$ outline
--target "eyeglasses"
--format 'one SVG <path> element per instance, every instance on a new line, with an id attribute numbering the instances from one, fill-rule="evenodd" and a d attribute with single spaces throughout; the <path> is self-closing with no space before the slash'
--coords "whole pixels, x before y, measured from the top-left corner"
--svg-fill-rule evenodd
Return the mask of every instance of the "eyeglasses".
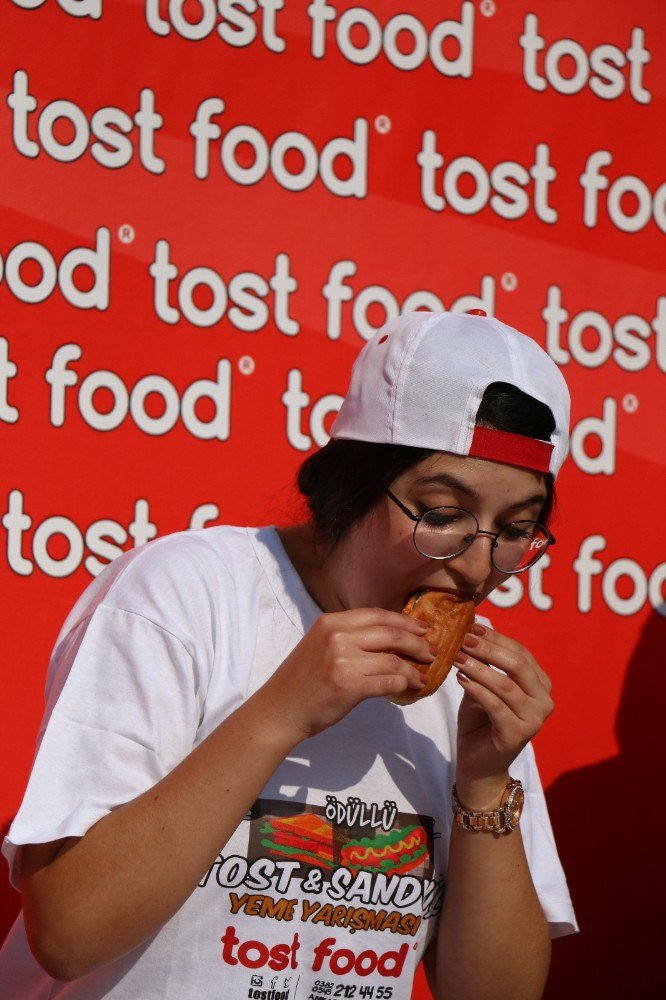
<path id="1" fill-rule="evenodd" d="M 528 520 L 514 521 L 504 525 L 499 532 L 481 531 L 477 518 L 470 511 L 453 506 L 441 506 L 430 509 L 419 515 L 409 510 L 388 488 L 385 493 L 414 523 L 413 542 L 418 552 L 427 558 L 441 560 L 452 559 L 470 547 L 478 535 L 490 536 L 493 540 L 490 556 L 492 564 L 499 572 L 506 574 L 521 573 L 533 566 L 545 553 L 549 545 L 555 544 L 556 540 L 546 527 L 536 521 Z"/>

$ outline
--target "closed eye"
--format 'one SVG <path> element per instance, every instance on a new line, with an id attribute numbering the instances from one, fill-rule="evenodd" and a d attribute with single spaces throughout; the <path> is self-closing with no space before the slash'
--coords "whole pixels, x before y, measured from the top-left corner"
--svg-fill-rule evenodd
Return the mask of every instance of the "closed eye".
<path id="1" fill-rule="evenodd" d="M 534 533 L 535 527 L 534 522 L 517 522 L 517 523 L 506 525 L 502 530 L 502 534 L 505 539 L 510 541 L 529 540 Z"/>
<path id="2" fill-rule="evenodd" d="M 433 528 L 442 528 L 450 526 L 460 521 L 469 519 L 469 515 L 455 512 L 449 513 L 443 511 L 436 510 L 426 513 L 423 519 L 424 523 Z"/>

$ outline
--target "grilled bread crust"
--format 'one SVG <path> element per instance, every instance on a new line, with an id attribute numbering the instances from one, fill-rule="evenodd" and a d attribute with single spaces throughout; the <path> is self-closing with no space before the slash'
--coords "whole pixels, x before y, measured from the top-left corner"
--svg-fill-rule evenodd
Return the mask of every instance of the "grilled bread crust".
<path id="1" fill-rule="evenodd" d="M 399 695 L 391 696 L 390 700 L 398 705 L 404 706 L 431 695 L 440 687 L 451 669 L 454 658 L 461 645 L 465 635 L 474 622 L 475 606 L 472 601 L 463 601 L 452 594 L 436 591 L 420 591 L 410 596 L 403 610 L 403 614 L 425 622 L 430 626 L 424 637 L 430 645 L 437 649 L 437 655 L 430 666 L 411 660 L 407 660 L 428 678 L 426 686 L 420 690 L 408 689 Z"/>

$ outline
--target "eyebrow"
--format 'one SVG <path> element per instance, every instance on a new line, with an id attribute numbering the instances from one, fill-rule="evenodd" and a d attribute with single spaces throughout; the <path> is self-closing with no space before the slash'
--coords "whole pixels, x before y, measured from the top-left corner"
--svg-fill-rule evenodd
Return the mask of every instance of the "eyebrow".
<path id="1" fill-rule="evenodd" d="M 414 481 L 414 485 L 437 485 L 451 488 L 472 499 L 479 500 L 481 495 L 469 485 L 450 473 L 439 473 L 434 475 L 421 477 Z M 537 503 L 543 505 L 547 498 L 547 494 L 540 491 L 523 500 L 507 506 L 508 510 L 520 509 Z"/>
<path id="2" fill-rule="evenodd" d="M 480 497 L 477 491 L 452 474 L 444 473 L 439 473 L 431 476 L 420 477 L 415 481 L 414 485 L 438 485 L 451 488 L 477 501 Z"/>

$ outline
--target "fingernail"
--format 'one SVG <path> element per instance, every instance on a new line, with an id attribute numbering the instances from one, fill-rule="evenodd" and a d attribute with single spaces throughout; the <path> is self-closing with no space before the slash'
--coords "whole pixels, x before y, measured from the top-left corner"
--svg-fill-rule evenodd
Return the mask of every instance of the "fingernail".
<path id="1" fill-rule="evenodd" d="M 462 683 L 465 684 L 469 682 L 469 678 L 463 674 L 459 672 L 456 675 L 457 680 Z"/>
<path id="2" fill-rule="evenodd" d="M 418 627 L 424 633 L 428 631 L 429 626 L 427 623 L 417 619 L 415 623 Z"/>
<path id="3" fill-rule="evenodd" d="M 479 640 L 475 636 L 470 634 L 466 634 L 463 641 L 463 646 L 467 648 L 474 648 L 479 645 Z"/>
<path id="4" fill-rule="evenodd" d="M 463 652 L 458 651 L 454 659 L 454 663 L 458 664 L 463 665 L 467 663 L 467 658 Z"/>
<path id="5" fill-rule="evenodd" d="M 428 648 L 430 653 L 433 657 L 437 656 L 438 652 L 438 651 L 437 647 L 436 647 L 431 644 L 429 644 Z"/>
<path id="6" fill-rule="evenodd" d="M 475 622 L 475 623 L 470 630 L 472 633 L 478 636 L 484 636 L 487 630 L 484 626 L 480 624 Z"/>

